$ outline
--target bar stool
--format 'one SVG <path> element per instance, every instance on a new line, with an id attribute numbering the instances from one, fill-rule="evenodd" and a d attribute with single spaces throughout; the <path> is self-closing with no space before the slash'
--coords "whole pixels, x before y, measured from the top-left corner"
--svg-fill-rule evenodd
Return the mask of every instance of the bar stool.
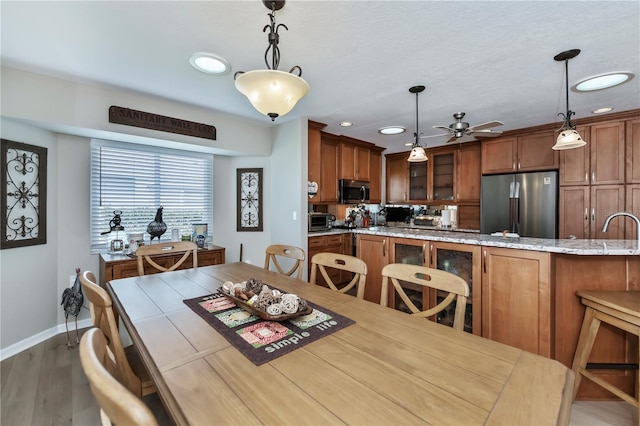
<path id="1" fill-rule="evenodd" d="M 636 394 L 635 398 L 595 375 L 585 369 L 601 322 L 607 323 L 634 335 L 640 338 L 640 291 L 578 291 L 577 296 L 581 297 L 581 301 L 586 307 L 585 314 L 573 362 L 572 369 L 576 374 L 572 396 L 574 401 L 583 376 L 609 391 L 618 397 L 638 408 L 638 421 L 640 426 L 640 403 L 638 397 L 640 393 L 640 373 L 636 375 Z M 640 364 L 640 354 L 637 360 Z"/>

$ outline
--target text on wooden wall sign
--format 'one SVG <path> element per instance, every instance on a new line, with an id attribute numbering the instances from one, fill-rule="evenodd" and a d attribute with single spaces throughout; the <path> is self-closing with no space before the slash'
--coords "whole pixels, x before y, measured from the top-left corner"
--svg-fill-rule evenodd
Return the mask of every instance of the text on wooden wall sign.
<path id="1" fill-rule="evenodd" d="M 112 105 L 109 109 L 109 122 L 161 131 L 209 139 L 216 140 L 216 129 L 214 126 L 156 114 L 131 109 Z"/>

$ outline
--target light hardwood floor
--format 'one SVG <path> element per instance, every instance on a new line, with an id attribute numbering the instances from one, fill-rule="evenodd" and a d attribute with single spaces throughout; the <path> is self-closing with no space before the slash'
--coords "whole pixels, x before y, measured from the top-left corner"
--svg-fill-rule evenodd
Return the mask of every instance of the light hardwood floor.
<path id="1" fill-rule="evenodd" d="M 99 408 L 91 392 L 86 378 L 81 367 L 77 348 L 67 349 L 67 334 L 61 334 L 1 362 L 0 367 L 1 391 L 0 424 L 4 426 L 43 425 L 100 425 Z M 621 426 L 638 424 L 637 412 L 630 404 L 618 401 L 596 402 L 577 401 L 572 407 L 570 426 L 585 425 L 610 425 Z M 160 425 L 170 425 L 171 421 L 167 416 L 157 395 L 155 394 L 144 398 L 145 403 L 151 408 Z"/>

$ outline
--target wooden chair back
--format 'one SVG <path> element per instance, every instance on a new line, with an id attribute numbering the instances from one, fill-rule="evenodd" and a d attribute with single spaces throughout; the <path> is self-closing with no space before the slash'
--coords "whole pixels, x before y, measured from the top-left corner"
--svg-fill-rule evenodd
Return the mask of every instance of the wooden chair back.
<path id="1" fill-rule="evenodd" d="M 139 247 L 136 251 L 138 271 L 138 275 L 144 275 L 144 260 L 145 260 L 156 269 L 162 272 L 172 271 L 175 270 L 183 264 L 191 253 L 192 256 L 193 268 L 197 268 L 197 251 L 198 247 L 196 243 L 187 241 L 183 242 L 170 242 L 151 244 Z M 150 256 L 173 253 L 179 253 L 184 252 L 183 256 L 179 260 L 169 267 L 162 266 L 152 259 Z"/>
<path id="2" fill-rule="evenodd" d="M 80 358 L 83 369 L 87 377 L 92 391 L 101 409 L 102 425 L 109 425 L 113 422 L 117 425 L 157 425 L 156 420 L 148 407 L 125 387 L 110 373 L 115 367 L 113 360 L 110 355 L 105 336 L 99 328 L 92 328 L 83 334 L 80 344 Z"/>
<path id="3" fill-rule="evenodd" d="M 296 279 L 301 279 L 303 270 L 303 263 L 305 259 L 305 254 L 304 250 L 298 247 L 286 245 L 271 245 L 266 248 L 265 253 L 266 253 L 265 260 L 264 269 L 269 270 L 272 262 L 275 267 L 277 272 L 284 275 L 291 276 L 296 273 Z M 282 257 L 295 260 L 295 262 L 289 270 L 285 272 L 280 262 Z"/>
<path id="4" fill-rule="evenodd" d="M 312 268 L 310 278 L 310 284 L 317 284 L 318 270 L 331 290 L 346 293 L 357 285 L 357 291 L 356 296 L 359 300 L 364 298 L 365 286 L 367 271 L 367 264 L 362 260 L 356 257 L 348 255 L 327 252 L 325 253 L 319 253 L 314 255 L 311 260 Z M 332 268 L 353 273 L 352 279 L 345 285 L 339 288 L 328 273 L 327 268 Z"/>
<path id="5" fill-rule="evenodd" d="M 115 368 L 111 373 L 126 387 L 135 395 L 139 397 L 155 392 L 155 387 L 151 384 L 147 378 L 148 374 L 138 362 L 135 362 L 137 373 L 132 369 L 127 352 L 123 346 L 121 341 L 118 327 L 118 323 L 115 317 L 111 299 L 106 290 L 101 287 L 96 283 L 94 274 L 89 271 L 85 271 L 80 275 L 80 280 L 85 297 L 89 300 L 91 314 L 94 326 L 100 329 L 106 339 L 110 351 L 113 355 Z M 142 376 L 143 380 L 139 377 Z"/>
<path id="6" fill-rule="evenodd" d="M 463 279 L 449 272 L 418 265 L 394 263 L 383 266 L 382 273 L 381 306 L 387 306 L 389 294 L 387 283 L 391 282 L 396 293 L 411 311 L 413 315 L 424 318 L 432 316 L 442 311 L 455 300 L 456 304 L 453 324 L 453 328 L 464 331 L 464 323 L 467 299 L 469 295 L 469 286 Z M 447 293 L 443 300 L 430 309 L 422 310 L 418 309 L 408 296 L 401 285 L 400 281 L 410 282 L 421 286 L 433 288 L 438 291 Z"/>

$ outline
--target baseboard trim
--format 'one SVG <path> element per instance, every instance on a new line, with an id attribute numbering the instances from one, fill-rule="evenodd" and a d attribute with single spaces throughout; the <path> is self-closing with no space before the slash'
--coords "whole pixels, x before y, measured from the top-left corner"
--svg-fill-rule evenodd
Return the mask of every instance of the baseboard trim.
<path id="1" fill-rule="evenodd" d="M 58 325 L 47 330 L 45 330 L 30 337 L 0 350 L 0 362 L 21 352 L 34 346 L 50 338 L 62 333 L 66 333 L 66 329 L 64 324 L 58 324 Z M 88 318 L 78 321 L 78 329 L 87 328 L 93 325 L 91 318 Z"/>

